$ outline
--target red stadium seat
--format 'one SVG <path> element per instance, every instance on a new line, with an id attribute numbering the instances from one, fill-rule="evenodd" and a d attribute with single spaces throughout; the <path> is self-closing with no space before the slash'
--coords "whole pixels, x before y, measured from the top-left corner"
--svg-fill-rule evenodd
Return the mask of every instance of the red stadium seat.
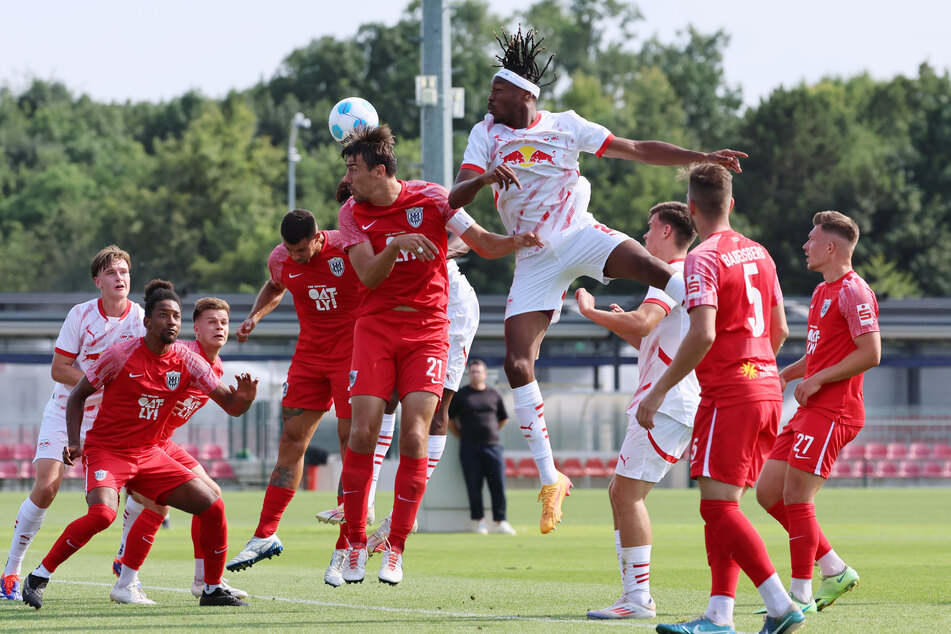
<path id="1" fill-rule="evenodd" d="M 951 460 L 951 445 L 944 443 L 935 443 L 932 449 L 931 458 L 937 460 Z"/>
<path id="2" fill-rule="evenodd" d="M 849 443 L 842 449 L 837 458 L 844 460 L 856 460 L 863 459 L 865 455 L 865 444 Z"/>
<path id="3" fill-rule="evenodd" d="M 505 462 L 505 474 L 507 478 L 513 478 L 518 477 L 518 468 L 513 458 L 506 457 Z"/>
<path id="4" fill-rule="evenodd" d="M 202 447 L 199 458 L 203 461 L 215 461 L 224 459 L 224 452 L 221 446 L 215 443 L 210 442 L 204 444 Z"/>
<path id="5" fill-rule="evenodd" d="M 943 478 L 943 463 L 936 461 L 930 461 L 923 464 L 922 477 L 932 479 Z"/>
<path id="6" fill-rule="evenodd" d="M 865 460 L 881 460 L 887 457 L 887 446 L 882 443 L 874 442 L 872 443 L 868 443 L 865 448 Z"/>
<path id="7" fill-rule="evenodd" d="M 834 463 L 830 474 L 830 478 L 849 478 L 854 477 L 853 472 L 852 465 L 849 461 L 841 460 Z"/>
<path id="8" fill-rule="evenodd" d="M 584 471 L 587 476 L 601 478 L 608 476 L 608 472 L 602 459 L 598 457 L 591 457 L 584 463 Z"/>
<path id="9" fill-rule="evenodd" d="M 863 459 L 862 460 L 851 461 L 852 473 L 852 477 L 857 478 L 863 478 L 872 474 L 872 465 Z"/>
<path id="10" fill-rule="evenodd" d="M 942 478 L 951 478 L 951 460 L 944 462 L 942 470 Z"/>
<path id="11" fill-rule="evenodd" d="M 0 464 L 0 480 L 18 480 L 20 476 L 19 466 L 13 462 L 4 462 Z"/>
<path id="12" fill-rule="evenodd" d="M 613 476 L 615 472 L 618 460 L 618 457 L 612 457 L 608 462 L 606 466 L 608 477 Z"/>
<path id="13" fill-rule="evenodd" d="M 180 445 L 187 453 L 189 453 L 192 457 L 197 459 L 200 454 L 199 448 L 196 444 L 192 443 L 184 443 Z"/>
<path id="14" fill-rule="evenodd" d="M 230 463 L 225 460 L 220 460 L 212 464 L 210 475 L 213 479 L 234 480 L 236 477 L 234 470 Z"/>
<path id="15" fill-rule="evenodd" d="M 32 480 L 36 475 L 36 469 L 35 465 L 31 462 L 23 462 L 20 466 L 20 478 Z"/>
<path id="16" fill-rule="evenodd" d="M 31 461 L 35 454 L 35 446 L 25 443 L 18 443 L 13 447 L 12 457 L 14 460 L 27 461 Z"/>
<path id="17" fill-rule="evenodd" d="M 898 475 L 898 468 L 895 462 L 887 460 L 881 460 L 874 465 L 873 477 L 881 479 L 896 478 Z"/>
<path id="18" fill-rule="evenodd" d="M 0 444 L 0 461 L 10 460 L 13 456 L 13 446 L 5 444 Z"/>
<path id="19" fill-rule="evenodd" d="M 908 453 L 908 447 L 905 443 L 895 442 L 887 444 L 886 453 L 886 459 L 898 461 L 904 460 Z"/>
<path id="20" fill-rule="evenodd" d="M 585 471 L 580 459 L 575 457 L 565 459 L 560 470 L 563 473 L 570 478 L 579 478 L 585 476 Z"/>
<path id="21" fill-rule="evenodd" d="M 922 461 L 928 459 L 931 454 L 931 447 L 929 444 L 920 442 L 914 442 L 909 445 L 906 458 L 910 460 L 915 460 Z"/>
<path id="22" fill-rule="evenodd" d="M 912 460 L 904 460 L 899 463 L 898 470 L 898 477 L 904 479 L 917 479 L 921 477 L 922 470 L 921 465 L 919 462 Z"/>
<path id="23" fill-rule="evenodd" d="M 80 479 L 84 478 L 85 473 L 83 468 L 81 464 L 76 464 L 71 467 L 67 467 L 65 471 L 65 478 L 70 479 Z"/>
<path id="24" fill-rule="evenodd" d="M 537 465 L 532 457 L 524 457 L 518 463 L 517 474 L 519 478 L 537 478 L 539 474 L 538 473 Z"/>
<path id="25" fill-rule="evenodd" d="M 553 456 L 553 462 L 556 470 L 562 472 L 563 470 L 562 463 L 562 459 Z"/>

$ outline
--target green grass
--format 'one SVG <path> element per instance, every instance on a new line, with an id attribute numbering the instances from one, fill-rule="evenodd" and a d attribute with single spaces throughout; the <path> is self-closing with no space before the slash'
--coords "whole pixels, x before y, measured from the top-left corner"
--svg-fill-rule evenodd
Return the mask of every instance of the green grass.
<path id="1" fill-rule="evenodd" d="M 537 532 L 538 507 L 533 491 L 509 491 L 509 516 L 519 535 L 421 534 L 411 537 L 405 559 L 405 581 L 394 588 L 375 581 L 378 558 L 370 558 L 366 583 L 333 589 L 321 581 L 334 544 L 335 530 L 314 521 L 313 514 L 334 504 L 330 493 L 300 492 L 287 511 L 278 532 L 285 545 L 284 555 L 228 577 L 233 584 L 252 593 L 250 609 L 200 609 L 188 591 L 193 573 L 189 516 L 173 511 L 173 529 L 161 531 L 140 576 L 155 607 L 120 606 L 110 602 L 111 562 L 119 540 L 119 521 L 61 566 L 47 590 L 44 607 L 38 613 L 22 604 L 0 602 L 0 629 L 6 631 L 249 630 L 273 631 L 310 630 L 322 627 L 408 631 L 478 630 L 545 632 L 620 627 L 649 632 L 657 622 L 675 622 L 701 613 L 706 603 L 709 585 L 696 490 L 657 490 L 648 499 L 654 523 L 652 590 L 658 605 L 658 618 L 648 622 L 587 622 L 584 612 L 613 603 L 620 590 L 606 490 L 578 490 L 565 502 L 565 520 L 556 532 L 544 537 Z M 951 602 L 948 598 L 951 560 L 951 488 L 930 489 L 830 489 L 821 493 L 817 513 L 834 548 L 862 575 L 860 585 L 827 610 L 807 618 L 807 629 L 816 632 L 951 632 Z M 55 502 L 23 565 L 26 572 L 36 566 L 67 523 L 85 512 L 81 492 L 64 491 Z M 232 556 L 252 534 L 263 492 L 225 492 Z M 788 580 L 789 562 L 785 532 L 757 506 L 750 495 L 743 506 L 762 534 L 782 578 Z M 758 632 L 763 620 L 751 613 L 762 604 L 749 580 L 742 576 L 736 602 L 736 628 L 745 632 Z M 0 555 L 5 553 L 13 519 L 25 492 L 1 492 L 0 497 Z M 385 515 L 391 497 L 381 493 L 376 511 Z"/>

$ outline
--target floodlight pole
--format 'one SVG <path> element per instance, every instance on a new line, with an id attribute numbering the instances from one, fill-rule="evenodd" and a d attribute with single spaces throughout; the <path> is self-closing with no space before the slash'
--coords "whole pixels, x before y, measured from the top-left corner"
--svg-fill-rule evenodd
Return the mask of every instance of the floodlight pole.
<path id="1" fill-rule="evenodd" d="M 438 183 L 448 187 L 451 183 L 452 139 L 451 94 L 450 9 L 448 0 L 422 0 L 421 44 L 421 75 L 436 76 L 436 103 L 423 102 L 420 106 L 421 143 L 422 159 L 422 180 Z"/>
<path id="2" fill-rule="evenodd" d="M 293 118 L 290 127 L 287 158 L 288 162 L 288 191 L 289 211 L 293 211 L 296 207 L 296 164 L 301 161 L 301 156 L 296 147 L 297 136 L 299 127 L 309 129 L 311 125 L 310 119 L 306 118 L 301 112 L 297 112 Z"/>

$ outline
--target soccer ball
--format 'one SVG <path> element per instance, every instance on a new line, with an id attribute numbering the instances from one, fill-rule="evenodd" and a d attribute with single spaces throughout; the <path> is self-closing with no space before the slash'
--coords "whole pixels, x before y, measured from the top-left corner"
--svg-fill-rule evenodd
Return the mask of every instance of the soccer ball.
<path id="1" fill-rule="evenodd" d="M 379 123 L 379 118 L 376 110 L 372 104 L 364 99 L 356 97 L 349 97 L 338 102 L 331 110 L 328 121 L 329 129 L 334 139 L 344 145 L 353 132 L 360 127 L 376 127 Z"/>

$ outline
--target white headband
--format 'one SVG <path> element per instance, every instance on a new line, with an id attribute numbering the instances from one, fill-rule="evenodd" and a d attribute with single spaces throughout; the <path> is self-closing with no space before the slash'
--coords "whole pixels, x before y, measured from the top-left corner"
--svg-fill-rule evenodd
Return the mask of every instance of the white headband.
<path id="1" fill-rule="evenodd" d="M 540 87 L 532 82 L 508 69 L 502 68 L 494 75 L 493 79 L 500 78 L 505 80 L 529 92 L 537 99 L 540 93 Z"/>

